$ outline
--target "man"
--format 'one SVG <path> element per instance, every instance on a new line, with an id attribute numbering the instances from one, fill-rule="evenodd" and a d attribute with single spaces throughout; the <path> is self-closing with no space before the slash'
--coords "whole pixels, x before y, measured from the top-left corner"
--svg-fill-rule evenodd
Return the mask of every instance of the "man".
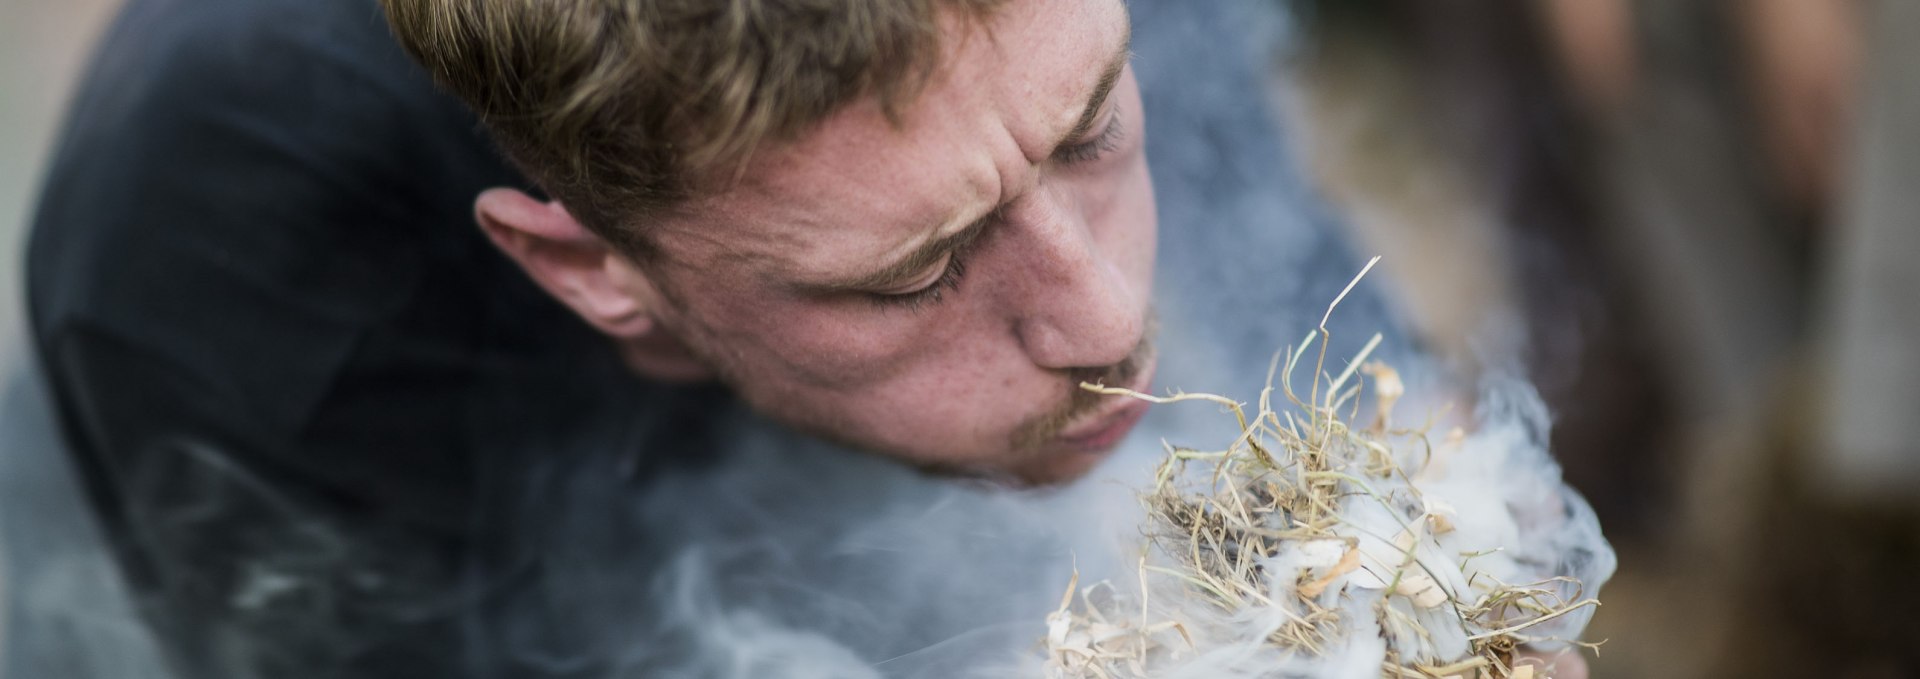
<path id="1" fill-rule="evenodd" d="M 925 467 L 1046 484 L 1079 476 L 1125 435 L 1140 413 L 1073 389 L 1082 379 L 1143 387 L 1152 370 L 1150 298 L 1155 222 L 1125 9 L 1116 2 L 388 2 L 396 34 L 480 119 L 529 180 L 494 157 L 470 113 L 411 68 L 368 2 L 134 0 L 115 27 L 79 98 L 37 218 L 29 268 L 36 345 L 65 436 L 142 610 L 180 676 L 598 676 L 605 667 L 504 651 L 505 642 L 566 628 L 570 609 L 531 619 L 506 614 L 553 603 L 524 595 L 555 576 L 553 544 L 520 527 L 531 509 L 566 497 L 540 480 L 585 466 L 585 449 L 638 450 L 628 476 L 706 452 L 712 417 L 733 396 L 798 429 Z"/>
<path id="2" fill-rule="evenodd" d="M 1143 388 L 1156 219 L 1143 149 L 1137 85 L 1127 66 L 1129 25 L 1121 3 L 849 2 L 804 9 L 784 3 L 749 3 L 722 10 L 707 2 L 593 4 L 397 2 L 386 3 L 400 39 L 445 84 L 476 108 L 512 158 L 555 197 L 547 201 L 512 188 L 482 193 L 475 210 L 487 234 L 544 289 L 613 340 L 636 372 L 665 381 L 717 375 L 752 406 L 800 429 L 921 464 L 1055 482 L 1079 475 L 1115 444 L 1142 409 L 1078 396 L 1082 380 Z"/>

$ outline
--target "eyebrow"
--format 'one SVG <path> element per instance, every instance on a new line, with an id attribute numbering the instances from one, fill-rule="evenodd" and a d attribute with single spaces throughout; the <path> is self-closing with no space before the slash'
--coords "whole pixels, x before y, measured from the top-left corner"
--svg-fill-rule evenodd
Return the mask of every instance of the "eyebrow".
<path id="1" fill-rule="evenodd" d="M 926 273 L 933 265 L 979 236 L 1000 211 L 998 207 L 957 232 L 931 241 L 882 269 L 842 281 L 802 285 L 805 289 L 815 292 L 842 292 L 852 290 L 881 290 L 896 287 Z M 1052 147 L 1057 150 L 1087 136 L 1131 58 L 1131 25 L 1129 21 L 1119 49 L 1101 72 L 1081 114 L 1072 128 Z"/>
<path id="2" fill-rule="evenodd" d="M 1119 50 L 1101 73 L 1092 94 L 1075 125 L 1055 143 L 1053 148 L 1057 149 L 1075 142 L 1088 134 L 1097 120 L 1099 114 L 1131 58 L 1131 25 L 1129 21 Z"/>

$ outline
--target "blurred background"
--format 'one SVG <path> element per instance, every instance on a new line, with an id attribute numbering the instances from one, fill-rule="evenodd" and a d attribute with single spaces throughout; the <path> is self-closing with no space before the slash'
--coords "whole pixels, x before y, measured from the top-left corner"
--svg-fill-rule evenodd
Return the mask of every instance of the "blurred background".
<path id="1" fill-rule="evenodd" d="M 1589 636 L 1605 642 L 1594 677 L 1920 677 L 1920 589 L 1910 583 L 1920 558 L 1920 234 L 1907 215 L 1920 213 L 1920 120 L 1920 3 L 1878 0 L 1289 0 L 1297 34 L 1273 65 L 1272 89 L 1325 195 L 1347 215 L 1360 251 L 1385 255 L 1381 272 L 1433 350 L 1463 372 L 1521 369 L 1533 378 L 1558 415 L 1554 444 L 1570 481 L 1589 496 L 1623 560 Z M 0 4 L 0 356 L 21 352 L 19 251 L 23 230 L 64 102 L 94 37 L 117 4 L 111 0 L 24 0 Z"/>
<path id="2" fill-rule="evenodd" d="M 11 0 L 0 4 L 0 274 L 0 355 L 6 356 L 20 350 L 22 305 L 20 262 L 24 232 L 43 165 L 50 152 L 66 100 L 85 63 L 90 47 L 119 3 L 114 0 Z"/>
<path id="3" fill-rule="evenodd" d="M 119 3 L 113 0 L 11 0 L 0 3 L 0 374 L 5 374 L 25 351 L 25 340 L 21 261 L 25 231 L 42 167 L 50 152 L 61 111 L 85 63 L 87 52 Z M 7 610 L 7 578 L 0 574 L 0 611 Z M 0 641 L 10 637 L 0 629 Z M 6 616 L 0 615 L 0 625 L 6 625 Z"/>
<path id="4" fill-rule="evenodd" d="M 1622 560 L 1588 636 L 1608 640 L 1593 667 L 1597 677 L 1920 677 L 1920 595 L 1905 584 L 1920 552 L 1920 234 L 1912 216 L 1920 213 L 1920 57 L 1920 2 L 1850 0 L 1304 0 L 1294 3 L 1302 37 L 1275 67 L 1275 84 L 1324 191 L 1347 215 L 1363 250 L 1385 254 L 1383 267 L 1433 348 L 1464 370 L 1523 368 L 1557 413 L 1553 445 L 1571 483 L 1588 495 Z"/>

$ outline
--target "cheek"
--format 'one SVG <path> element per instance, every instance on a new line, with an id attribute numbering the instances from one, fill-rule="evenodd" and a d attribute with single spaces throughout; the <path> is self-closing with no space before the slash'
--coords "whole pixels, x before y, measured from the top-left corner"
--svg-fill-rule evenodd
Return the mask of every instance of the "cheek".
<path id="1" fill-rule="evenodd" d="M 756 409 L 809 431 L 927 461 L 966 459 L 1002 453 L 1013 428 L 1027 418 L 1058 406 L 1067 387 L 1058 377 L 1030 365 L 980 290 L 969 290 L 964 280 L 959 294 L 916 314 L 903 310 L 878 310 L 855 303 L 842 310 L 708 297 L 700 328 L 704 353 L 720 358 L 733 385 Z"/>
<path id="2" fill-rule="evenodd" d="M 740 381 L 759 381 L 794 392 L 870 390 L 876 385 L 928 370 L 928 366 L 984 366 L 992 347 L 979 336 L 987 325 L 977 309 L 971 309 L 963 292 L 919 311 L 878 308 L 862 300 L 817 301 L 792 299 L 761 301 L 745 298 L 711 301 L 709 322 L 705 323 L 709 353 L 718 353 Z"/>
<path id="3" fill-rule="evenodd" d="M 1131 173 L 1108 218 L 1112 221 L 1112 233 L 1105 237 L 1113 243 L 1112 250 L 1118 263 L 1140 291 L 1150 290 L 1157 247 L 1157 218 L 1155 198 L 1146 163 L 1142 159 Z"/>
<path id="4" fill-rule="evenodd" d="M 1035 414 L 1055 409 L 1065 398 L 1066 383 L 1027 364 L 1012 344 L 978 333 L 966 336 L 935 330 L 912 340 L 917 346 L 901 358 L 859 361 L 860 348 L 850 348 L 844 324 L 822 321 L 793 323 L 783 339 L 767 341 L 764 353 L 749 349 L 739 355 L 744 361 L 733 374 L 735 388 L 755 409 L 798 428 L 861 447 L 888 452 L 914 461 L 951 463 L 984 460 L 1005 454 L 1015 428 Z M 953 326 L 980 328 L 981 323 L 953 319 Z"/>
<path id="5" fill-rule="evenodd" d="M 1109 173 L 1085 182 L 1079 189 L 1085 218 L 1092 237 L 1108 261 L 1125 277 L 1135 293 L 1143 296 L 1151 289 L 1157 245 L 1157 215 L 1150 175 L 1143 154 L 1136 150 Z"/>
<path id="6" fill-rule="evenodd" d="M 956 346 L 956 352 L 861 389 L 827 393 L 804 404 L 813 413 L 796 413 L 796 421 L 830 422 L 837 432 L 872 448 L 923 462 L 962 463 L 986 461 L 1008 454 L 1015 430 L 1032 417 L 1058 408 L 1066 398 L 1067 383 L 1044 372 L 1009 369 L 1006 357 L 984 352 L 971 353 Z"/>
<path id="7" fill-rule="evenodd" d="M 1149 165 L 1145 154 L 1146 126 L 1142 112 L 1130 122 L 1130 135 L 1124 173 L 1107 215 L 1102 218 L 1112 223 L 1111 233 L 1104 235 L 1113 242 L 1112 251 L 1122 269 L 1143 293 L 1151 288 L 1157 245 L 1157 212 Z M 1143 112 L 1138 83 L 1129 69 L 1121 94 L 1125 110 Z"/>

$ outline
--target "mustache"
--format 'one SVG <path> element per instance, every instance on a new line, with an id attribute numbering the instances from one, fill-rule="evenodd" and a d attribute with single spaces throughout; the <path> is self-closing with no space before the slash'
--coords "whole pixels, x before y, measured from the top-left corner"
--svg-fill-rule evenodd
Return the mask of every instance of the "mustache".
<path id="1" fill-rule="evenodd" d="M 1074 368 L 1063 371 L 1066 392 L 1063 404 L 1052 411 L 1039 415 L 1017 428 L 1013 437 L 1013 450 L 1022 451 L 1035 449 L 1056 437 L 1059 433 L 1082 417 L 1098 410 L 1107 397 L 1079 387 L 1082 382 L 1114 386 L 1131 386 L 1154 354 L 1155 349 L 1153 340 L 1157 324 L 1153 317 L 1149 317 L 1147 330 L 1126 358 L 1109 366 Z"/>

